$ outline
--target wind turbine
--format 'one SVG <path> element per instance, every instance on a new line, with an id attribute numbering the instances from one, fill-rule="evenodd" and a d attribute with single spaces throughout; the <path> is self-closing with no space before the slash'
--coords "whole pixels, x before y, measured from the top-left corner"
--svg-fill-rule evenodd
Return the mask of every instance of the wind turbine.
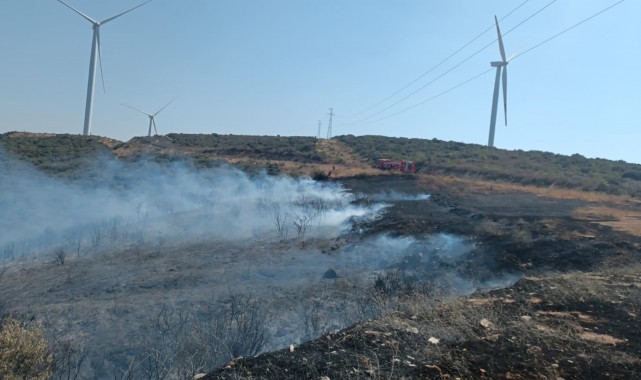
<path id="1" fill-rule="evenodd" d="M 105 24 L 113 20 L 142 6 L 151 1 L 149 0 L 137 6 L 119 14 L 101 21 L 97 21 L 84 14 L 70 5 L 61 0 L 56 0 L 77 13 L 88 21 L 92 23 L 93 32 L 93 36 L 90 60 L 86 105 L 84 122 L 83 135 L 90 135 L 93 104 L 93 97 L 95 80 L 96 62 L 96 57 L 100 62 L 101 77 L 104 89 L 104 78 L 102 74 L 102 68 L 100 48 L 100 27 Z"/>
<path id="2" fill-rule="evenodd" d="M 149 117 L 149 121 L 148 136 L 149 138 L 151 136 L 152 126 L 152 124 L 156 135 L 158 134 L 157 132 L 155 120 L 155 116 L 159 114 L 159 113 L 170 105 L 176 98 L 174 98 L 168 103 L 155 113 L 153 114 L 148 113 L 139 109 L 135 108 L 125 104 L 121 104 L 124 106 L 132 109 L 147 115 Z"/>
<path id="3" fill-rule="evenodd" d="M 495 15 L 495 20 L 498 37 L 499 46 L 501 58 L 501 61 L 491 62 L 491 66 L 497 68 L 493 97 L 488 146 L 494 147 L 494 140 L 496 119 L 499 88 L 500 81 L 502 82 L 503 92 L 503 97 L 505 121 L 505 125 L 507 126 L 507 66 L 510 59 L 506 59 L 506 56 L 501 34 L 496 16 Z M 501 78 L 501 72 L 502 74 L 502 81 Z"/>

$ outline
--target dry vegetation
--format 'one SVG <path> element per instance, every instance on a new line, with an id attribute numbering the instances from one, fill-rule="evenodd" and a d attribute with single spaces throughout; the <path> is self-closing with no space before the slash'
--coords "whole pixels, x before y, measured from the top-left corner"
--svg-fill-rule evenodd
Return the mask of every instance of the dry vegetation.
<path id="1" fill-rule="evenodd" d="M 433 175 L 420 175 L 420 181 L 431 186 L 457 194 L 462 195 L 475 193 L 479 194 L 495 194 L 499 193 L 506 194 L 521 193 L 534 194 L 538 196 L 554 199 L 577 200 L 586 202 L 588 206 L 577 209 L 574 214 L 576 218 L 595 222 L 632 235 L 641 236 L 641 202 L 634 197 L 623 195 L 616 195 L 572 189 L 526 185 L 479 180 L 451 176 Z M 496 229 L 497 225 L 492 227 L 491 223 L 485 226 L 480 226 L 480 229 Z"/>
<path id="2" fill-rule="evenodd" d="M 637 203 L 634 208 L 627 208 L 625 204 L 618 203 L 607 206 L 605 205 L 585 207 L 576 211 L 577 218 L 591 220 L 595 222 L 632 235 L 641 236 L 641 212 Z"/>
<path id="3" fill-rule="evenodd" d="M 48 379 L 52 373 L 53 356 L 48 343 L 45 338 L 41 326 L 37 324 L 31 326 L 21 322 L 11 317 L 7 317 L 2 323 L 0 330 L 0 377 L 7 380 L 30 379 Z"/>
<path id="4" fill-rule="evenodd" d="M 386 278 L 366 302 L 382 312 L 382 318 L 369 320 L 287 349 L 252 357 L 261 350 L 229 350 L 247 336 L 233 330 L 244 323 L 253 326 L 253 343 L 263 344 L 255 303 L 236 300 L 251 310 L 249 321 L 238 321 L 213 309 L 207 326 L 190 311 L 167 310 L 149 325 L 159 333 L 147 342 L 150 378 L 186 378 L 223 358 L 243 355 L 205 377 L 210 378 L 351 379 L 432 378 L 448 379 L 487 378 L 520 379 L 599 378 L 641 379 L 641 265 L 637 256 L 641 231 L 641 169 L 639 165 L 538 152 L 512 152 L 443 141 L 344 136 L 330 140 L 265 136 L 201 135 L 172 135 L 133 139 L 125 144 L 101 138 L 60 135 L 12 134 L 0 135 L 0 144 L 8 154 L 18 155 L 53 175 L 70 176 L 97 154 L 113 154 L 127 160 L 147 155 L 160 162 L 190 159 L 196 166 L 207 167 L 226 162 L 249 171 L 265 170 L 270 174 L 306 175 L 324 179 L 383 174 L 372 168 L 375 158 L 415 159 L 419 172 L 414 178 L 419 187 L 442 194 L 443 214 L 420 215 L 413 205 L 397 204 L 399 216 L 417 212 L 413 219 L 394 222 L 406 229 L 395 233 L 424 233 L 450 229 L 458 231 L 460 219 L 434 220 L 428 219 L 454 215 L 472 219 L 469 234 L 490 245 L 527 275 L 510 288 L 478 292 L 467 297 L 452 298 L 432 287 L 409 287 Z M 74 378 L 87 353 L 78 341 L 45 340 L 41 326 L 6 319 L 0 332 L 0 378 Z M 533 198 L 567 201 L 567 210 L 544 210 L 538 215 L 520 215 L 520 210 L 493 213 L 491 207 L 475 207 L 475 202 L 485 202 L 495 195 L 531 194 Z M 323 332 L 312 310 L 308 311 L 306 324 L 311 331 Z M 566 269 L 585 259 L 589 261 L 584 272 Z M 67 269 L 64 253 L 55 253 L 59 269 Z M 467 209 L 456 202 L 466 198 Z M 499 211 L 520 205 L 502 205 Z M 207 361 L 204 352 L 217 359 Z"/>
<path id="5" fill-rule="evenodd" d="M 357 136 L 348 135 L 335 138 L 347 145 L 362 157 L 374 163 L 377 158 L 409 159 L 416 162 L 419 172 L 511 183 L 541 187 L 556 187 L 618 195 L 641 196 L 641 166 L 620 161 L 613 161 L 602 159 L 588 159 L 578 154 L 568 156 L 536 151 L 512 151 L 497 149 L 479 145 L 421 139 L 393 138 L 378 136 Z"/>

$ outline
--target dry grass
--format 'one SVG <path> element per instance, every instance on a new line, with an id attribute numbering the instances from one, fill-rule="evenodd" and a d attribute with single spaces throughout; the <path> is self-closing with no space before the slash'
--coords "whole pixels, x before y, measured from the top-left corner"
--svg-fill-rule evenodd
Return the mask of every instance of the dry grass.
<path id="1" fill-rule="evenodd" d="M 597 192 L 584 191 L 573 189 L 558 188 L 553 186 L 545 187 L 541 187 L 502 182 L 491 181 L 478 179 L 465 178 L 447 175 L 420 175 L 420 181 L 425 184 L 439 188 L 463 194 L 478 193 L 482 194 L 499 193 L 527 193 L 557 199 L 570 199 L 581 200 L 589 202 L 614 202 L 624 204 L 635 204 L 639 206 L 640 202 L 628 196 L 611 195 Z"/>
<path id="2" fill-rule="evenodd" d="M 589 331 L 584 331 L 579 334 L 580 338 L 585 340 L 602 344 L 609 345 L 615 345 L 625 343 L 625 340 L 616 338 L 610 335 L 604 334 L 600 334 Z"/>
<path id="3" fill-rule="evenodd" d="M 615 230 L 637 236 L 641 236 L 641 202 L 628 196 L 611 195 L 602 193 L 551 187 L 540 187 L 465 178 L 449 176 L 429 175 L 421 175 L 419 180 L 422 184 L 446 190 L 451 193 L 463 195 L 478 194 L 486 195 L 500 193 L 527 193 L 554 199 L 577 200 L 593 203 L 594 204 L 576 210 L 573 216 L 577 218 L 591 221 L 611 227 Z M 484 226 L 479 226 L 480 232 L 485 232 L 499 236 L 501 227 L 488 222 Z M 524 234 L 523 239 L 528 240 Z M 577 236 L 581 237 L 593 237 L 591 236 Z"/>
<path id="4" fill-rule="evenodd" d="M 358 156 L 348 147 L 343 143 L 337 140 L 319 139 L 316 145 L 316 151 L 321 154 L 330 162 L 334 164 L 339 164 L 363 168 L 370 168 L 373 166 L 366 160 L 364 160 Z"/>
<path id="5" fill-rule="evenodd" d="M 283 173 L 296 176 L 312 176 L 318 172 L 326 173 L 331 178 L 339 178 L 350 177 L 360 175 L 373 175 L 382 173 L 374 168 L 368 167 L 356 167 L 338 164 L 299 163 L 290 161 L 268 160 L 264 160 L 240 157 L 221 157 L 220 158 L 234 165 L 265 166 L 269 164 L 273 164 L 278 165 L 279 170 Z"/>
<path id="6" fill-rule="evenodd" d="M 616 230 L 637 236 L 641 236 L 641 211 L 635 210 L 629 208 L 623 209 L 625 204 L 612 206 L 590 206 L 576 210 L 575 215 L 576 218 L 591 220 L 597 223 L 611 227 Z"/>

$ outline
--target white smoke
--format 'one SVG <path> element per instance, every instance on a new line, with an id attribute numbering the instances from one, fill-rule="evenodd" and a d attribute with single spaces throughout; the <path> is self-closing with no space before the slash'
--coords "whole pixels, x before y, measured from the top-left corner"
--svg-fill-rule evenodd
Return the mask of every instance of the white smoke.
<path id="1" fill-rule="evenodd" d="M 452 295 L 470 294 L 480 289 L 501 288 L 511 285 L 521 278 L 521 274 L 496 272 L 492 268 L 492 259 L 484 255 L 473 241 L 459 236 L 443 233 L 438 233 L 421 238 L 404 236 L 394 237 L 385 234 L 365 239 L 353 245 L 349 245 L 341 249 L 333 259 L 335 263 L 334 268 L 339 276 L 351 276 L 369 273 L 370 278 L 375 275 L 391 271 L 402 271 L 409 281 L 437 286 L 442 292 Z"/>
<path id="2" fill-rule="evenodd" d="M 183 242 L 198 239 L 215 239 L 238 240 L 254 237 L 293 238 L 336 236 L 350 228 L 350 220 L 374 215 L 383 207 L 379 205 L 369 207 L 352 205 L 353 196 L 337 185 L 312 181 L 308 178 L 277 177 L 260 174 L 252 177 L 231 167 L 222 167 L 211 169 L 197 169 L 184 162 L 161 164 L 146 160 L 128 162 L 105 156 L 86 171 L 75 174 L 74 179 L 61 179 L 47 175 L 22 162 L 0 155 L 0 207 L 3 212 L 0 224 L 0 258 L 21 257 L 58 246 L 84 252 L 95 251 L 108 245 L 112 248 L 117 245 Z"/>
<path id="3" fill-rule="evenodd" d="M 375 201 L 381 202 L 408 201 L 426 201 L 430 199 L 430 195 L 425 193 L 413 194 L 408 194 L 395 191 L 392 190 L 372 195 L 371 198 Z"/>

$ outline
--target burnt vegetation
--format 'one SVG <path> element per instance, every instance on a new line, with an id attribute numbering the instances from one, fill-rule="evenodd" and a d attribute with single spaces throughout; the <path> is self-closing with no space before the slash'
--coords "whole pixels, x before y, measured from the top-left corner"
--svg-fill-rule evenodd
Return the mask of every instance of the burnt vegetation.
<path id="1" fill-rule="evenodd" d="M 0 136 L 0 153 L 28 162 L 53 177 L 72 179 L 105 155 L 131 161 L 145 157 L 161 163 L 187 160 L 198 168 L 230 163 L 251 172 L 300 175 L 301 165 L 310 165 L 309 173 L 325 185 L 337 180 L 356 195 L 350 205 L 373 205 L 375 196 L 386 193 L 431 194 L 429 201 L 391 200 L 382 215 L 372 220 L 354 220 L 351 229 L 338 238 L 324 239 L 313 234 L 335 205 L 309 194 L 287 200 L 291 210 L 263 199 L 254 211 L 265 214 L 271 226 L 270 239 L 245 247 L 217 242 L 172 243 L 165 235 L 148 233 L 151 221 L 143 204 L 136 209 L 136 224 L 113 219 L 65 234 L 65 247 L 47 246 L 46 261 L 36 274 L 22 257 L 32 248 L 12 243 L 2 246 L 0 277 L 7 303 L 14 289 L 55 304 L 58 314 L 36 310 L 5 310 L 0 326 L 0 378 L 86 378 L 147 379 L 198 378 L 217 379 L 294 379 L 493 378 L 516 379 L 597 378 L 641 378 L 641 240 L 636 222 L 641 219 L 641 165 L 540 152 L 509 151 L 453 142 L 373 136 L 340 136 L 324 144 L 342 143 L 359 162 L 339 161 L 328 157 L 316 138 L 302 137 L 173 134 L 136 138 L 124 143 L 98 137 L 9 133 Z M 350 254 L 360 257 L 355 247 L 369 237 L 385 234 L 395 237 L 425 238 L 443 233 L 466 237 L 471 249 L 455 260 L 440 255 L 446 248 L 419 249 L 365 278 L 349 278 L 341 266 L 320 268 L 317 278 L 306 278 L 309 274 L 272 271 L 266 265 L 283 257 L 283 265 L 300 259 L 286 255 L 301 247 L 315 250 L 323 259 Z M 344 166 L 363 164 L 373 167 L 378 158 L 407 159 L 416 161 L 417 175 L 364 175 L 340 178 L 313 165 L 328 165 L 339 173 Z M 109 353 L 89 340 L 107 313 L 143 322 L 135 334 L 128 334 Z M 211 289 L 229 269 L 232 276 L 265 279 L 262 296 L 226 283 L 218 295 Z M 301 342 L 283 342 L 286 328 L 272 329 L 279 312 L 295 319 Z M 299 289 L 276 290 L 271 280 L 280 276 L 312 281 Z M 203 287 L 212 293 L 209 302 L 190 303 L 188 294 Z M 542 196 L 530 188 L 573 190 L 560 196 Z M 99 262 L 114 270 L 108 277 L 93 271 Z M 233 273 L 242 254 L 253 260 Z M 27 286 L 26 281 L 37 276 L 40 286 Z M 142 300 L 163 295 L 149 307 Z M 167 217 L 187 217 L 168 208 Z M 127 272 L 136 273 L 135 279 L 115 276 Z M 81 313 L 91 316 L 90 320 L 78 320 Z M 82 288 L 83 281 L 97 280 Z"/>

